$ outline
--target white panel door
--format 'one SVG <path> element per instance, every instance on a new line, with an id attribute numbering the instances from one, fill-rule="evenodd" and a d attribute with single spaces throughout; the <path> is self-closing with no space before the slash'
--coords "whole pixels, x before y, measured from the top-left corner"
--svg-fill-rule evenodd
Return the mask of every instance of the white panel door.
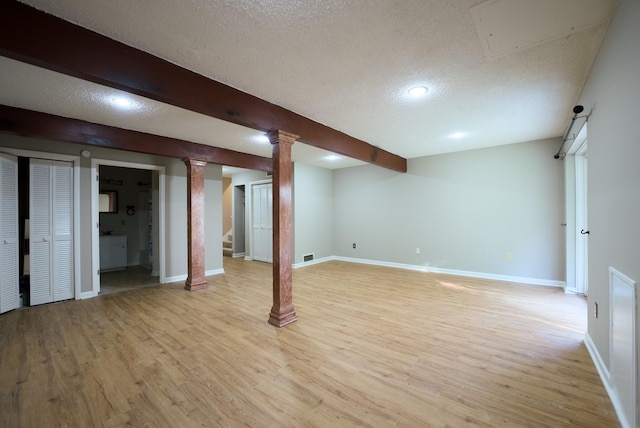
<path id="1" fill-rule="evenodd" d="M 36 159 L 30 159 L 30 228 L 31 233 L 30 246 L 31 269 L 30 292 L 31 296 L 30 303 L 35 305 L 74 298 L 73 269 L 73 169 L 71 163 Z"/>
<path id="2" fill-rule="evenodd" d="M 16 157 L 0 154 L 0 282 L 0 313 L 19 308 L 19 253 L 18 210 L 18 169 Z"/>
<path id="3" fill-rule="evenodd" d="M 52 212 L 52 232 L 53 249 L 52 258 L 53 302 L 74 298 L 73 255 L 73 171 L 72 164 L 68 162 L 58 162 L 52 161 L 52 193 L 53 197 Z"/>
<path id="4" fill-rule="evenodd" d="M 252 196 L 253 250 L 253 259 L 270 263 L 273 261 L 272 244 L 272 208 L 273 204 L 272 187 L 271 183 L 255 185 L 252 188 Z"/>

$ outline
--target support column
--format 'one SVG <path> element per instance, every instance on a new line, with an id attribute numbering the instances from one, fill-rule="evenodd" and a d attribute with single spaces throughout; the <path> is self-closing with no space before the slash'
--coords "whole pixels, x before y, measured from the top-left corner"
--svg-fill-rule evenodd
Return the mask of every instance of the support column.
<path id="1" fill-rule="evenodd" d="M 184 286 L 186 290 L 193 291 L 206 288 L 208 284 L 204 274 L 205 270 L 204 224 L 204 169 L 206 162 L 193 159 L 184 159 L 187 169 L 187 187 L 188 243 L 188 276 Z"/>
<path id="2" fill-rule="evenodd" d="M 296 314 L 292 299 L 292 178 L 291 147 L 298 136 L 282 131 L 270 131 L 269 137 L 272 147 L 273 177 L 273 304 L 268 322 L 278 327 L 282 327 L 297 320 Z"/>

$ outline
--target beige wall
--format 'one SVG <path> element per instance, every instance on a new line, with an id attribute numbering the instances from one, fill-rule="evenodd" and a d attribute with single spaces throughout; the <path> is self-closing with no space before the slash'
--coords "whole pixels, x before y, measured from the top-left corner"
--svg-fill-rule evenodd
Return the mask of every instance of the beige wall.
<path id="1" fill-rule="evenodd" d="M 293 203 L 294 217 L 293 221 L 294 255 L 294 264 L 303 263 L 303 256 L 310 253 L 314 253 L 314 260 L 325 258 L 333 255 L 333 175 L 332 170 L 296 163 L 294 165 Z"/>
<path id="2" fill-rule="evenodd" d="M 562 163 L 552 158 L 561 141 L 554 139 L 410 159 L 407 174 L 401 174 L 370 165 L 336 170 L 334 174 L 334 254 L 338 256 L 397 263 L 432 268 L 527 278 L 560 283 L 564 281 L 563 178 Z M 507 252 L 512 254 L 511 260 L 507 260 Z"/>

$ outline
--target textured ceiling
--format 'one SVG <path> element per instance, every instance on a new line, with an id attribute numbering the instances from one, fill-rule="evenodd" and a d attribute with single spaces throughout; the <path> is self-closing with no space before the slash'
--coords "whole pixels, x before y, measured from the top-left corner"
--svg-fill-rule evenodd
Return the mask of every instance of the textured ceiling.
<path id="1" fill-rule="evenodd" d="M 357 138 L 406 158 L 562 136 L 615 8 L 616 0 L 496 0 L 482 1 L 414 0 L 354 1 L 324 0 L 137 0 L 29 0 L 25 3 L 281 106 Z M 113 90 L 0 57 L 0 103 L 262 155 L 270 157 L 270 147 L 252 141 L 257 132 L 171 106 L 137 97 L 139 109 L 126 113 L 115 111 L 103 101 Z M 496 30 L 496 42 L 508 40 L 518 31 L 518 19 L 534 30 L 527 45 L 493 56 L 483 32 Z M 326 152 L 296 143 L 293 160 L 331 168 L 362 164 L 353 160 L 331 163 L 323 159 Z M 425 98 L 409 100 L 406 91 L 418 83 L 430 88 Z M 540 8 L 537 14 L 530 12 L 533 3 Z M 460 139 L 451 137 L 456 132 L 464 134 Z M 546 21 L 554 17 L 554 26 Z"/>

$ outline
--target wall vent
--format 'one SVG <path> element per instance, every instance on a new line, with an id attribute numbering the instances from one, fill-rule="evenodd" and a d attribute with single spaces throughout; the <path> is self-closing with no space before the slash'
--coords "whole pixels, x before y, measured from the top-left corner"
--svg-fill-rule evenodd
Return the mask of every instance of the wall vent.
<path id="1" fill-rule="evenodd" d="M 312 261 L 314 258 L 314 254 L 312 253 L 304 255 L 303 256 L 303 261 L 305 262 Z"/>

